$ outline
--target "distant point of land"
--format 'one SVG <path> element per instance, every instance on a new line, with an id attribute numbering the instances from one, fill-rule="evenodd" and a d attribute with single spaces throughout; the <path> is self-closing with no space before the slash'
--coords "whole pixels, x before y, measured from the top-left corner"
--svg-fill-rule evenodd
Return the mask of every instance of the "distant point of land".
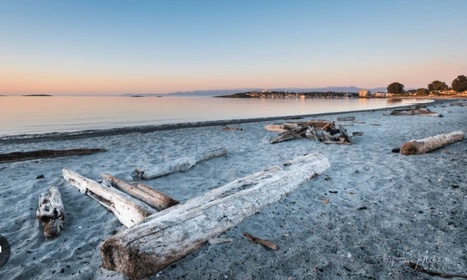
<path id="1" fill-rule="evenodd" d="M 29 94 L 27 95 L 23 95 L 21 96 L 30 97 L 50 97 L 54 95 L 44 94 Z"/>
<path id="2" fill-rule="evenodd" d="M 247 92 L 232 94 L 231 95 L 217 96 L 215 97 L 226 98 L 358 98 L 360 95 L 356 92 L 335 92 L 331 91 L 325 92 L 296 92 L 274 91 L 261 91 L 263 92 L 255 91 Z"/>

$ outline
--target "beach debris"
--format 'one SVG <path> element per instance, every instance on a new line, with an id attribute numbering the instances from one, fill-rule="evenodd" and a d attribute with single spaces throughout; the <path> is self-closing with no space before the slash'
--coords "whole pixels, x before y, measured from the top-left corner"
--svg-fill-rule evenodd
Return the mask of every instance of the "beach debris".
<path id="1" fill-rule="evenodd" d="M 358 211 L 363 210 L 367 210 L 368 208 L 364 206 L 357 208 L 357 210 L 360 210 Z"/>
<path id="2" fill-rule="evenodd" d="M 330 123 L 330 121 L 324 120 L 309 120 L 311 121 L 299 122 L 288 122 L 281 124 L 271 124 L 264 126 L 264 129 L 268 131 L 275 132 L 283 132 L 291 130 L 300 126 L 312 126 L 317 128 L 321 128 L 324 127 Z"/>
<path id="3" fill-rule="evenodd" d="M 282 131 L 280 134 L 270 139 L 270 143 L 274 144 L 299 138 L 309 138 L 314 139 L 318 142 L 321 142 L 327 144 L 352 144 L 351 139 L 341 124 L 340 123 L 336 129 L 334 122 L 319 120 L 314 120 L 314 121 L 290 123 L 285 123 L 281 125 L 269 125 L 265 126 L 265 129 L 271 131 Z"/>
<path id="4" fill-rule="evenodd" d="M 400 148 L 400 154 L 407 155 L 417 155 L 426 153 L 447 145 L 458 141 L 462 141 L 464 138 L 464 133 L 461 131 L 456 131 L 451 133 L 446 134 L 442 134 L 435 136 L 430 137 L 419 140 L 412 140 L 404 144 Z"/>
<path id="5" fill-rule="evenodd" d="M 325 199 L 323 200 L 322 201 L 323 204 L 328 204 L 329 203 L 329 199 Z"/>
<path id="6" fill-rule="evenodd" d="M 63 228 L 65 216 L 65 212 L 63 203 L 61 197 L 61 195 L 57 187 L 51 186 L 48 193 L 41 193 L 39 199 L 38 208 L 36 212 L 36 218 L 44 224 L 44 235 L 48 238 L 52 238 L 58 236 Z"/>
<path id="7" fill-rule="evenodd" d="M 454 106 L 467 107 L 467 102 L 454 102 L 450 103 L 450 106 Z"/>
<path id="8" fill-rule="evenodd" d="M 127 227 L 131 227 L 139 223 L 146 218 L 157 211 L 148 205 L 110 186 L 105 185 L 106 180 L 101 184 L 80 175 L 71 170 L 64 168 L 62 171 L 63 177 L 72 185 L 76 187 L 84 194 L 86 194 L 97 201 L 107 209 L 114 213 L 120 222 Z"/>
<path id="9" fill-rule="evenodd" d="M 231 127 L 226 126 L 221 128 L 223 129 L 221 130 L 228 131 L 243 131 L 243 128 Z"/>
<path id="10" fill-rule="evenodd" d="M 417 264 L 409 261 L 409 262 L 406 263 L 409 267 L 420 272 L 428 274 L 432 276 L 436 276 L 442 278 L 462 278 L 467 279 L 467 275 L 454 274 L 444 273 L 432 270 L 428 270 Z"/>
<path id="11" fill-rule="evenodd" d="M 355 117 L 351 116 L 347 116 L 349 117 L 339 117 L 338 116 L 337 121 L 354 121 L 355 119 Z"/>
<path id="12" fill-rule="evenodd" d="M 108 150 L 98 148 L 96 149 L 85 148 L 81 149 L 56 150 L 41 150 L 26 152 L 15 152 L 4 154 L 0 154 L 0 163 L 4 163 L 30 160 L 46 158 L 51 158 L 60 157 L 82 155 L 88 155 L 101 152 L 105 152 Z"/>
<path id="13" fill-rule="evenodd" d="M 391 112 L 390 115 L 415 115 L 428 116 L 439 117 L 443 117 L 442 114 L 440 114 L 430 111 L 427 107 L 424 111 L 420 106 L 415 106 L 417 107 L 413 107 L 404 109 L 396 109 Z"/>
<path id="14" fill-rule="evenodd" d="M 103 242 L 100 247 L 102 259 L 102 266 L 107 269 L 121 272 L 131 278 L 142 278 L 153 274 L 176 261 L 195 251 L 211 239 L 240 223 L 247 217 L 257 213 L 259 209 L 281 199 L 284 195 L 297 189 L 305 182 L 319 175 L 330 167 L 329 160 L 323 155 L 316 153 L 299 157 L 295 159 L 243 178 L 238 179 L 219 188 L 212 190 L 205 194 L 191 199 L 146 218 L 144 222 L 119 233 Z"/>
<path id="15" fill-rule="evenodd" d="M 178 201 L 163 193 L 153 189 L 148 186 L 141 184 L 132 185 L 110 175 L 104 174 L 100 175 L 111 184 L 115 188 L 132 196 L 133 197 L 142 201 L 148 205 L 159 211 L 163 210 L 179 203 Z"/>
<path id="16" fill-rule="evenodd" d="M 352 136 L 363 136 L 363 132 L 352 132 Z"/>
<path id="17" fill-rule="evenodd" d="M 36 180 L 45 178 L 43 174 L 36 176 L 35 180 L 36 178 Z"/>
<path id="18" fill-rule="evenodd" d="M 223 148 L 218 148 L 214 149 L 206 150 L 189 157 L 185 157 L 170 161 L 161 163 L 156 165 L 147 167 L 143 169 L 136 169 L 135 174 L 137 178 L 148 180 L 167 175 L 172 173 L 179 172 L 183 172 L 188 170 L 201 161 L 205 161 L 214 158 L 223 156 L 227 154 L 227 150 Z"/>
<path id="19" fill-rule="evenodd" d="M 211 245 L 215 245 L 220 244 L 229 243 L 233 242 L 233 239 L 227 238 L 212 238 L 208 240 L 208 243 Z"/>
<path id="20" fill-rule="evenodd" d="M 243 231 L 243 236 L 244 236 L 250 240 L 255 243 L 257 243 L 267 248 L 277 251 L 279 248 L 277 245 L 271 242 L 260 238 L 252 235 L 248 233 L 244 232 Z"/>

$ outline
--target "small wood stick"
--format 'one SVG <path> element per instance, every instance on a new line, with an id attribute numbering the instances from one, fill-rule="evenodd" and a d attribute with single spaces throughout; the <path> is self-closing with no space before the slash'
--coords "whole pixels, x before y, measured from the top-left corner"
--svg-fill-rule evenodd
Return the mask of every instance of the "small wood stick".
<path id="1" fill-rule="evenodd" d="M 467 279 L 467 275 L 450 274 L 446 273 L 439 272 L 425 269 L 419 265 L 416 264 L 411 262 L 407 262 L 407 265 L 411 268 L 416 270 L 430 275 L 439 277 L 444 278 L 462 278 Z"/>
<path id="2" fill-rule="evenodd" d="M 243 232 L 243 235 L 247 238 L 251 240 L 252 242 L 260 244 L 266 247 L 275 251 L 276 251 L 280 248 L 277 245 L 271 242 L 254 236 L 245 232 Z"/>

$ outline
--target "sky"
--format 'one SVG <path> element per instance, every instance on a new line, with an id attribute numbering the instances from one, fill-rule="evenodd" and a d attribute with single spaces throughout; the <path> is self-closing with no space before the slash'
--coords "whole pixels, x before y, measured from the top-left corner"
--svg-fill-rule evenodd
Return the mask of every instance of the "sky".
<path id="1" fill-rule="evenodd" d="M 365 88 L 385 87 L 392 82 L 400 82 L 407 88 L 425 87 L 434 80 L 441 80 L 449 85 L 459 75 L 467 75 L 467 0 L 416 0 L 302 1 L 250 0 L 244 1 L 160 0 L 145 1 L 139 0 L 0 0 L 0 94 L 90 94 L 155 93 L 214 89 L 303 87 L 354 86 Z"/>

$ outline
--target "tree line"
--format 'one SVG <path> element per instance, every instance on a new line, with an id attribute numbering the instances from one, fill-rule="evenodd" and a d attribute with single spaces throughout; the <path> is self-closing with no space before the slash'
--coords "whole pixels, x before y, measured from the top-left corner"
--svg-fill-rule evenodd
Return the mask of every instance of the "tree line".
<path id="1" fill-rule="evenodd" d="M 411 90 L 407 92 L 413 92 L 417 95 L 427 95 L 431 92 L 435 92 L 449 90 L 453 90 L 456 92 L 460 92 L 467 91 L 467 77 L 464 75 L 460 75 L 455 79 L 453 80 L 450 87 L 444 82 L 437 80 L 433 81 L 432 83 L 428 84 L 427 88 L 420 88 L 416 90 Z M 404 89 L 404 85 L 398 82 L 394 82 L 389 84 L 387 88 L 388 93 L 398 94 L 402 94 L 406 93 Z"/>

